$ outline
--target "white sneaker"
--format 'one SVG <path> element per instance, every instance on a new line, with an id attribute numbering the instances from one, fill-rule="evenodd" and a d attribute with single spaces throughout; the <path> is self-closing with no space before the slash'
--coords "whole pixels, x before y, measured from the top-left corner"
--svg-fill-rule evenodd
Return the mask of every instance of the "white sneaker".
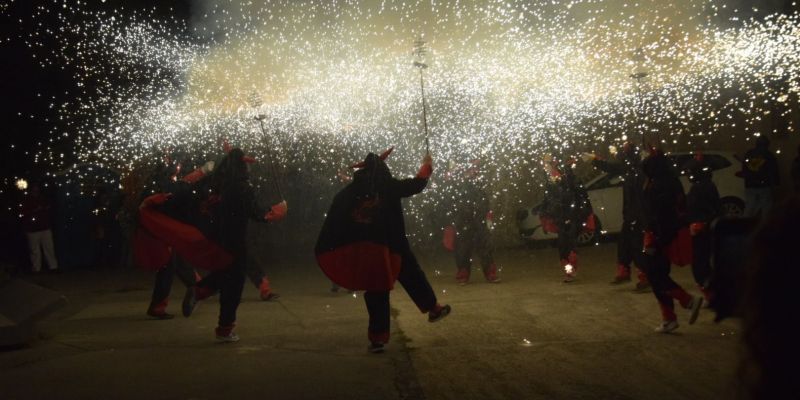
<path id="1" fill-rule="evenodd" d="M 216 335 L 216 339 L 221 342 L 237 342 L 241 339 L 240 338 L 236 333 L 232 332 L 231 332 L 226 335 L 222 335 L 218 334 Z"/>
<path id="2" fill-rule="evenodd" d="M 665 321 L 659 326 L 655 329 L 655 332 L 662 333 L 669 333 L 673 331 L 679 327 L 679 325 L 676 320 L 672 320 L 670 321 Z"/>

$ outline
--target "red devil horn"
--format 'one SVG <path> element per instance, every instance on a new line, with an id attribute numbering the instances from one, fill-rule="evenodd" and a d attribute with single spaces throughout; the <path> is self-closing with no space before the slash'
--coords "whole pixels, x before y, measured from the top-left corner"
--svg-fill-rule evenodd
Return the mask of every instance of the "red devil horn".
<path id="1" fill-rule="evenodd" d="M 364 162 L 361 162 L 354 164 L 349 167 L 352 169 L 358 169 L 366 167 L 366 163 Z"/>
<path id="2" fill-rule="evenodd" d="M 382 153 L 379 157 L 382 160 L 386 160 L 391 153 L 393 152 L 394 148 L 395 147 L 390 147 L 389 149 Z"/>
<path id="3" fill-rule="evenodd" d="M 228 139 L 223 139 L 223 150 L 226 154 L 230 152 L 232 150 L 232 146 L 230 144 L 227 140 Z"/>

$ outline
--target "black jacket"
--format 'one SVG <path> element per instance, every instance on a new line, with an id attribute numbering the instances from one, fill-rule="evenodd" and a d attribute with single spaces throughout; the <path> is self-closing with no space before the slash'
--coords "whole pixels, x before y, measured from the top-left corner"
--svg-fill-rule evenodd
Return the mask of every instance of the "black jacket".
<path id="1" fill-rule="evenodd" d="M 402 204 L 402 199 L 420 193 L 427 185 L 428 179 L 416 178 L 394 179 L 381 160 L 378 166 L 369 167 L 355 172 L 353 181 L 335 196 L 324 223 L 315 248 L 315 253 L 320 254 L 351 243 L 366 241 L 388 246 L 393 253 L 400 254 L 411 249 L 406 234 Z"/>
<path id="2" fill-rule="evenodd" d="M 719 194 L 716 186 L 710 178 L 706 178 L 693 183 L 686 198 L 688 218 L 689 222 L 698 222 L 709 223 L 723 214 Z"/>
<path id="3" fill-rule="evenodd" d="M 555 223 L 561 226 L 572 223 L 579 224 L 583 224 L 588 218 L 592 211 L 588 195 L 584 187 L 578 183 L 573 173 L 568 170 L 556 183 L 548 183 L 540 212 L 545 216 L 553 219 Z"/>
<path id="4" fill-rule="evenodd" d="M 742 164 L 742 173 L 745 183 L 745 188 L 763 188 L 777 186 L 779 183 L 779 172 L 776 158 L 768 148 L 762 146 L 758 146 L 746 152 Z"/>
<path id="5" fill-rule="evenodd" d="M 623 182 L 623 221 L 627 223 L 632 223 L 638 221 L 642 218 L 642 199 L 644 182 L 645 178 L 641 166 L 641 161 L 638 160 L 638 154 L 631 157 L 621 158 L 616 161 L 611 161 L 595 160 L 591 162 L 593 166 L 609 174 L 617 174 L 622 176 Z"/>
<path id="6" fill-rule="evenodd" d="M 663 247 L 671 243 L 681 228 L 687 226 L 686 215 L 686 200 L 682 185 L 677 175 L 673 170 L 667 158 L 662 155 L 649 157 L 643 164 L 643 169 L 647 179 L 643 195 L 643 208 L 644 230 L 652 232 L 658 245 Z"/>
<path id="7" fill-rule="evenodd" d="M 478 183 L 471 179 L 467 179 L 456 188 L 452 204 L 454 216 L 453 222 L 458 231 L 462 231 L 466 229 L 476 230 L 481 229 L 486 226 L 486 216 L 490 210 L 490 204 L 489 197 L 484 189 Z"/>

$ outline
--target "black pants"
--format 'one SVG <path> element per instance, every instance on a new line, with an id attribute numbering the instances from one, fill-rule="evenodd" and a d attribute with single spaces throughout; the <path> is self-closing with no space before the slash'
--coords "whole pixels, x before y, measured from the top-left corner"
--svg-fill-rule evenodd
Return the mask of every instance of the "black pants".
<path id="1" fill-rule="evenodd" d="M 398 280 L 421 312 L 428 312 L 436 305 L 437 301 L 435 294 L 432 288 L 414 255 L 409 250 L 401 255 L 402 259 L 401 269 L 399 273 Z M 383 335 L 387 341 L 390 328 L 390 314 L 389 291 L 368 291 L 363 294 L 369 315 L 369 323 L 368 330 L 371 341 Z"/>
<path id="2" fill-rule="evenodd" d="M 169 297 L 173 282 L 173 278 L 177 275 L 181 282 L 187 287 L 189 287 L 195 284 L 195 279 L 194 270 L 191 266 L 174 254 L 166 266 L 157 271 L 151 301 L 151 307 L 164 301 Z"/>
<path id="3" fill-rule="evenodd" d="M 707 287 L 708 282 L 711 272 L 712 237 L 711 233 L 707 231 L 703 231 L 692 237 L 692 272 L 696 283 L 703 288 Z"/>
<path id="4" fill-rule="evenodd" d="M 219 291 L 219 296 L 220 310 L 218 326 L 230 326 L 234 324 L 236 320 L 236 313 L 241 300 L 245 280 L 247 255 L 245 251 L 234 252 L 234 260 L 232 265 L 224 270 L 213 272 L 196 284 L 197 286 L 209 289 L 214 292 Z"/>
<path id="5" fill-rule="evenodd" d="M 575 251 L 577 244 L 577 239 L 580 227 L 575 221 L 568 221 L 559 224 L 559 229 L 557 243 L 560 260 L 568 259 L 570 253 Z"/>
<path id="6" fill-rule="evenodd" d="M 670 277 L 671 267 L 671 263 L 663 250 L 657 250 L 656 255 L 644 255 L 645 267 L 645 272 L 653 290 L 653 292 L 661 308 L 664 320 L 675 320 L 673 299 L 677 299 L 683 307 L 688 307 L 692 297 Z"/>
<path id="7" fill-rule="evenodd" d="M 637 267 L 641 269 L 643 265 L 643 231 L 635 221 L 623 221 L 622 228 L 617 241 L 618 246 L 617 251 L 617 257 L 618 263 L 629 269 L 632 263 Z"/>
<path id="8" fill-rule="evenodd" d="M 248 252 L 246 266 L 246 272 L 247 276 L 252 283 L 258 288 L 260 285 L 265 275 L 260 263 L 253 257 L 251 252 Z"/>
<path id="9" fill-rule="evenodd" d="M 488 228 L 483 224 L 478 224 L 466 227 L 459 228 L 455 243 L 454 253 L 455 257 L 456 265 L 459 270 L 470 270 L 471 266 L 471 259 L 473 252 L 476 252 L 480 260 L 483 271 L 487 272 L 490 267 L 494 264 L 493 249 L 491 238 L 491 233 Z"/>

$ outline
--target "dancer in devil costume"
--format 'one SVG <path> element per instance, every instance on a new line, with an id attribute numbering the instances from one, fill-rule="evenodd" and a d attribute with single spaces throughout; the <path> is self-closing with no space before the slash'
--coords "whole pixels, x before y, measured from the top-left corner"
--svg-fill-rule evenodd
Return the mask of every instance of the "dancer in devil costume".
<path id="1" fill-rule="evenodd" d="M 173 281 L 175 276 L 187 287 L 194 285 L 200 278 L 193 268 L 176 254 L 172 253 L 167 264 L 157 268 L 150 304 L 146 312 L 148 316 L 157 319 L 172 319 L 174 315 L 166 311 L 169 303 L 169 298 Z M 171 157 L 165 157 L 164 163 L 157 166 L 155 171 L 148 177 L 147 182 L 139 201 L 157 193 L 173 193 L 182 190 L 181 186 L 188 185 L 188 182 L 178 178 L 183 168 L 183 163 L 173 164 Z M 208 172 L 213 168 L 213 161 L 203 166 L 203 173 Z"/>
<path id="2" fill-rule="evenodd" d="M 645 257 L 645 270 L 662 313 L 662 324 L 656 328 L 656 332 L 669 333 L 678 327 L 677 317 L 674 311 L 674 299 L 678 301 L 683 308 L 690 310 L 689 324 L 694 324 L 703 301 L 702 297 L 693 296 L 688 293 L 670 277 L 671 264 L 686 265 L 691 261 L 691 244 L 686 219 L 686 201 L 682 186 L 669 161 L 661 151 L 654 149 L 642 165 L 646 178 L 643 201 L 644 232 L 643 241 Z"/>
<path id="3" fill-rule="evenodd" d="M 192 287 L 188 288 L 183 304 L 183 314 L 188 317 L 193 311 L 198 301 L 220 291 L 220 312 L 218 326 L 215 331 L 218 340 L 230 342 L 240 340 L 233 330 L 245 279 L 246 249 L 245 238 L 249 219 L 260 221 L 275 221 L 284 217 L 287 209 L 285 200 L 273 206 L 267 212 L 258 206 L 253 190 L 249 183 L 247 163 L 254 161 L 238 149 L 232 149 L 210 176 L 203 178 L 203 171 L 196 171 L 183 179 L 196 185 L 173 195 L 159 194 L 146 198 L 140 210 L 141 229 L 137 233 L 137 254 L 146 261 L 165 263 L 170 256 L 170 249 L 196 267 L 211 270 L 210 274 Z"/>
<path id="4" fill-rule="evenodd" d="M 695 157 L 686 167 L 692 185 L 687 196 L 687 205 L 690 233 L 692 237 L 692 270 L 695 281 L 703 295 L 706 302 L 710 302 L 711 294 L 707 288 L 711 274 L 712 236 L 710 229 L 711 223 L 722 215 L 722 208 L 719 194 L 716 186 L 712 180 L 712 171 L 703 158 L 702 154 L 698 153 Z"/>
<path id="5" fill-rule="evenodd" d="M 636 288 L 640 291 L 649 287 L 645 274 L 642 270 L 642 239 L 643 235 L 642 222 L 642 195 L 644 180 L 644 175 L 641 168 L 641 159 L 636 147 L 631 141 L 624 143 L 622 152 L 617 153 L 617 161 L 606 161 L 601 159 L 594 154 L 589 155 L 593 166 L 607 174 L 620 175 L 623 180 L 623 224 L 617 240 L 617 270 L 612 285 L 631 281 L 631 264 L 635 265 L 637 270 L 637 281 Z"/>
<path id="6" fill-rule="evenodd" d="M 213 197 L 217 202 L 213 207 L 211 213 L 214 223 L 209 237 L 234 257 L 230 268 L 211 272 L 194 287 L 189 289 L 184 299 L 183 310 L 184 316 L 190 316 L 198 301 L 217 291 L 220 293 L 220 312 L 218 326 L 215 331 L 217 339 L 224 341 L 238 341 L 239 337 L 233 331 L 236 319 L 236 314 L 245 282 L 247 255 L 246 243 L 247 225 L 249 220 L 262 222 L 279 220 L 285 216 L 287 209 L 286 202 L 282 201 L 267 210 L 261 207 L 256 200 L 254 191 L 249 182 L 247 160 L 241 149 L 233 148 L 227 155 L 209 178 L 209 187 Z"/>
<path id="7" fill-rule="evenodd" d="M 422 313 L 428 313 L 429 322 L 439 321 L 450 313 L 450 306 L 439 305 L 433 290 L 410 248 L 406 235 L 401 199 L 420 193 L 426 186 L 432 171 L 432 162 L 429 155 L 425 156 L 422 167 L 414 178 L 394 179 L 385 161 L 392 149 L 379 156 L 372 153 L 368 154 L 364 161 L 352 167 L 359 169 L 354 173 L 353 181 L 335 196 L 320 233 L 315 249 L 318 264 L 332 282 L 349 290 L 365 290 L 364 297 L 369 315 L 368 338 L 370 342 L 369 352 L 381 353 L 389 339 L 390 317 L 389 293 L 397 279 Z"/>
<path id="8" fill-rule="evenodd" d="M 454 231 L 445 233 L 453 237 L 452 249 L 448 249 L 454 252 L 457 270 L 456 279 L 457 283 L 461 285 L 467 284 L 470 276 L 473 252 L 477 253 L 481 263 L 483 274 L 488 283 L 497 283 L 501 281 L 497 274 L 497 267 L 494 260 L 491 229 L 493 222 L 493 214 L 491 210 L 488 195 L 480 183 L 477 161 L 473 161 L 473 165 L 465 171 L 464 176 L 454 187 L 454 191 L 452 209 L 454 213 L 452 225 L 446 228 Z"/>
<path id="9" fill-rule="evenodd" d="M 557 244 L 562 267 L 565 273 L 564 283 L 568 283 L 573 281 L 576 275 L 578 263 L 577 249 L 577 239 L 582 230 L 595 230 L 594 217 L 588 195 L 584 187 L 579 183 L 572 169 L 575 163 L 573 159 L 562 163 L 545 160 L 545 165 L 549 172 L 549 179 L 540 213 L 540 219 L 545 232 L 558 233 Z"/>

